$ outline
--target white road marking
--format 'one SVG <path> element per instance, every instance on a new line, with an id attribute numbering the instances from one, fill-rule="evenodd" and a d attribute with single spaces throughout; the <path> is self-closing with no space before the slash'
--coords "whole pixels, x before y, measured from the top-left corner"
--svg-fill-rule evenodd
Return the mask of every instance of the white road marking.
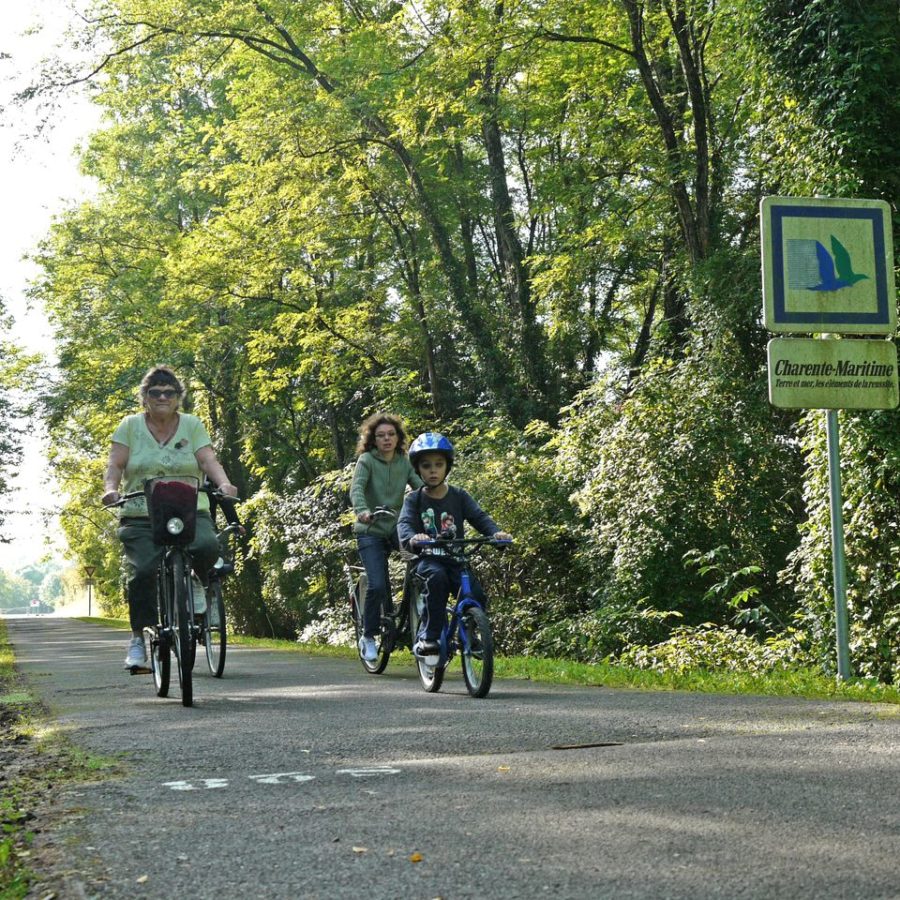
<path id="1" fill-rule="evenodd" d="M 399 774 L 401 770 L 394 768 L 386 766 L 382 767 L 357 768 L 345 769 L 336 770 L 338 775 L 346 774 L 356 778 L 375 777 L 380 775 L 393 774 Z"/>
<path id="2" fill-rule="evenodd" d="M 305 783 L 315 780 L 318 776 L 304 772 L 282 772 L 247 776 L 252 781 L 258 784 L 276 785 Z M 224 788 L 229 786 L 229 779 L 217 777 L 197 779 L 193 781 L 184 780 L 164 782 L 162 786 L 177 791 L 190 791 L 208 789 Z M 336 775 L 348 775 L 354 778 L 370 778 L 385 775 L 393 775 L 400 774 L 402 770 L 388 766 L 375 766 L 371 767 L 360 767 L 334 770 Z"/>
<path id="3" fill-rule="evenodd" d="M 163 785 L 173 790 L 184 791 L 206 789 L 225 788 L 228 784 L 228 780 L 223 778 L 208 778 L 200 780 L 200 787 L 189 781 L 176 781 L 163 783 Z"/>
<path id="4" fill-rule="evenodd" d="M 316 776 L 300 772 L 285 772 L 263 775 L 247 776 L 252 780 L 258 783 L 265 784 L 281 784 L 289 782 L 301 783 L 313 780 Z"/>

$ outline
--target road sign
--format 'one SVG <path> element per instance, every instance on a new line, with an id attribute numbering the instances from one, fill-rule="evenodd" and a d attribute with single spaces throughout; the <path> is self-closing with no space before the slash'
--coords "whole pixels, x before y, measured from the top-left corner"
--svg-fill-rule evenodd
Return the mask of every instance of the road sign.
<path id="1" fill-rule="evenodd" d="M 83 568 L 85 574 L 88 579 L 92 578 L 93 575 L 96 570 L 96 566 L 91 566 L 86 565 Z"/>
<path id="2" fill-rule="evenodd" d="M 774 406 L 784 408 L 851 409 L 893 409 L 899 404 L 897 347 L 889 340 L 776 338 L 768 343 L 769 399 Z"/>
<path id="3" fill-rule="evenodd" d="M 770 331 L 780 333 L 808 333 L 817 332 L 891 334 L 897 327 L 897 310 L 893 273 L 893 257 L 890 207 L 885 201 L 768 197 L 761 202 L 761 236 L 765 327 Z"/>

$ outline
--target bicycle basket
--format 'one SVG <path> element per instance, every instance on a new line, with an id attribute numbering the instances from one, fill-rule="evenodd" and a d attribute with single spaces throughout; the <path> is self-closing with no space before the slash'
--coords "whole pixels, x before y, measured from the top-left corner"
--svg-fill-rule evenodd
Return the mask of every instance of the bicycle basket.
<path id="1" fill-rule="evenodd" d="M 197 502 L 199 479 L 189 476 L 150 478 L 145 484 L 145 493 L 151 524 L 153 540 L 158 544 L 181 546 L 187 546 L 194 540 L 196 528 Z"/>

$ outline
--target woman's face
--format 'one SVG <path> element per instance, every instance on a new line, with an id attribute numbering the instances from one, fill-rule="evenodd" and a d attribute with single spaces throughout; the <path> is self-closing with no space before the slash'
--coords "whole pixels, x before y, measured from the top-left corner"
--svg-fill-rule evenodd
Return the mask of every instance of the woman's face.
<path id="1" fill-rule="evenodd" d="M 166 384 L 164 385 L 154 385 L 148 389 L 145 401 L 147 407 L 151 412 L 159 414 L 172 413 L 177 410 L 179 403 L 180 395 L 176 388 L 171 385 Z"/>
<path id="2" fill-rule="evenodd" d="M 395 427 L 388 423 L 383 422 L 377 426 L 374 433 L 375 445 L 381 454 L 389 456 L 393 454 L 396 450 L 398 442 L 398 435 Z"/>

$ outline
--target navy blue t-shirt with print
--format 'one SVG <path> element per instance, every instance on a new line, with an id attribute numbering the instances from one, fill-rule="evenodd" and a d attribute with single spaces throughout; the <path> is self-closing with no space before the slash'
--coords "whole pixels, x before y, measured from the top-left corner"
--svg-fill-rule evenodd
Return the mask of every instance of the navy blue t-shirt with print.
<path id="1" fill-rule="evenodd" d="M 465 538 L 464 526 L 467 521 L 484 536 L 491 536 L 501 529 L 466 491 L 450 485 L 447 494 L 441 499 L 432 498 L 421 489 L 407 493 L 398 523 L 397 530 L 401 545 L 407 547 L 410 539 L 417 534 L 424 533 L 432 537 Z M 446 556 L 446 551 L 437 547 L 428 549 L 429 556 Z"/>

